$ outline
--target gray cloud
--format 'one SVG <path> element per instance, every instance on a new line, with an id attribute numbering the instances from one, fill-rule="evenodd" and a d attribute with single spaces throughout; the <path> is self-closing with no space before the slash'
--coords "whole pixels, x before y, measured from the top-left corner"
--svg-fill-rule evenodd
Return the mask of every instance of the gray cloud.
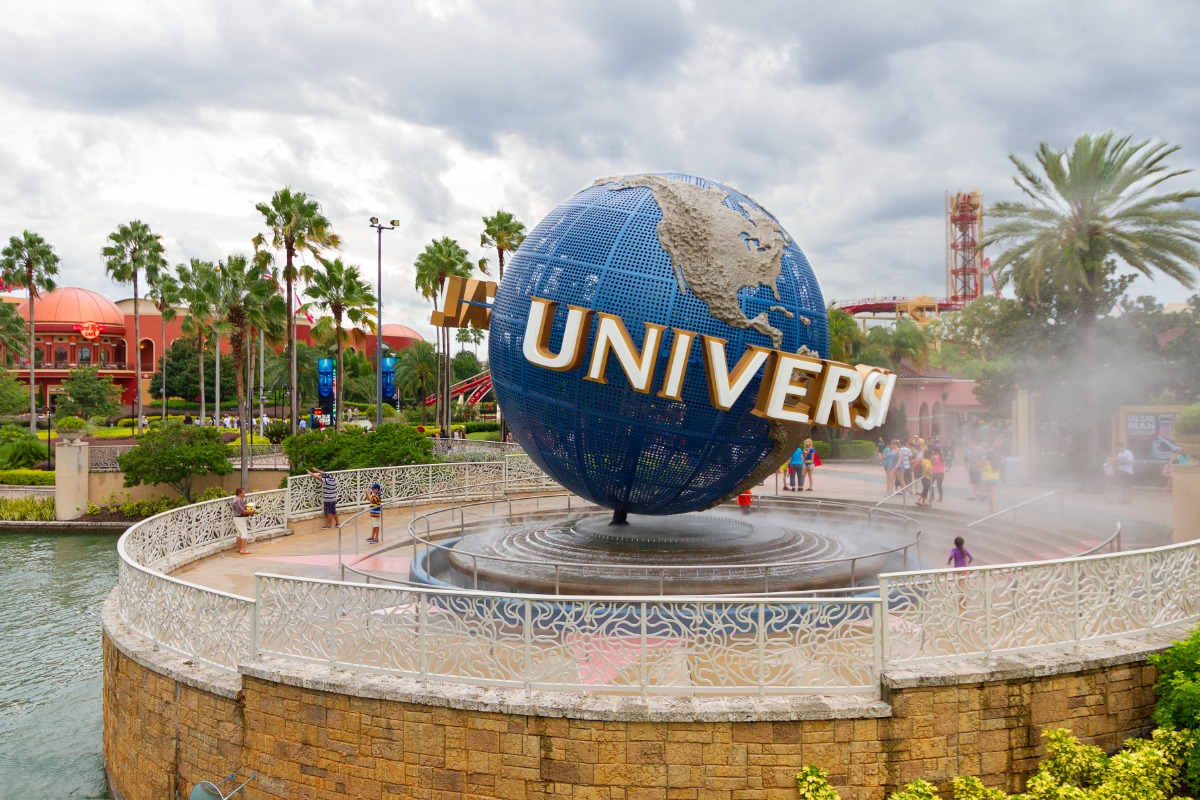
<path id="1" fill-rule="evenodd" d="M 385 238 L 386 317 L 427 331 L 428 305 L 412 292 L 412 261 L 431 238 L 454 235 L 477 257 L 480 217 L 504 206 L 530 224 L 599 174 L 676 169 L 724 181 L 758 198 L 790 229 L 813 262 L 829 297 L 941 292 L 944 282 L 944 191 L 981 188 L 989 201 L 1014 196 L 1009 152 L 1030 158 L 1041 140 L 1063 147 L 1081 132 L 1111 129 L 1182 144 L 1179 165 L 1200 166 L 1200 93 L 1193 78 L 1200 8 L 1184 0 L 1142 7 L 1114 2 L 951 4 L 772 2 L 733 4 L 713 0 L 487 4 L 479 2 L 232 3 L 152 4 L 131 0 L 63 15 L 42 7 L 14 10 L 0 36 L 0 95 L 9 123 L 0 137 L 0 235 L 38 229 L 64 256 L 64 281 L 121 295 L 103 276 L 98 254 L 107 232 L 132 217 L 144 218 L 165 236 L 172 262 L 244 250 L 261 224 L 253 206 L 287 183 L 318 198 L 345 239 L 345 259 L 374 271 L 375 241 L 367 216 L 399 217 L 402 227 Z M 1151 288 L 1169 299 L 1184 293 L 1162 281 Z"/>

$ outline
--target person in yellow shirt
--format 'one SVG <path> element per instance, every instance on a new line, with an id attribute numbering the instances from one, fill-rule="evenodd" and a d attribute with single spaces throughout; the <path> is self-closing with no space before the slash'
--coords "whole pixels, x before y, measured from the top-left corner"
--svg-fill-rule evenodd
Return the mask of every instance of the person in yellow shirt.
<path id="1" fill-rule="evenodd" d="M 921 496 L 915 505 L 927 507 L 932 505 L 932 501 L 931 493 L 933 481 L 933 465 L 927 449 L 920 454 L 918 462 L 922 486 Z"/>

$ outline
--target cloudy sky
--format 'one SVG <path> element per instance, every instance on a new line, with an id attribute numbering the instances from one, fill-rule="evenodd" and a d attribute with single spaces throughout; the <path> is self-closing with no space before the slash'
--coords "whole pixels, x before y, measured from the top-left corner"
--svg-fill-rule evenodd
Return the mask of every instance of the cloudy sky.
<path id="1" fill-rule="evenodd" d="M 315 196 L 343 238 L 343 257 L 375 276 L 375 234 L 366 223 L 373 214 L 402 223 L 384 238 L 384 321 L 406 323 L 430 335 L 429 306 L 414 292 L 412 262 L 429 240 L 449 234 L 478 256 L 482 215 L 508 208 L 531 227 L 554 206 L 601 175 L 678 170 L 725 182 L 758 199 L 782 221 L 812 260 L 828 300 L 878 295 L 945 293 L 945 191 L 979 189 L 989 202 L 1014 196 L 1008 153 L 1031 157 L 1041 140 L 1063 148 L 1080 133 L 1109 130 L 1181 145 L 1175 165 L 1200 168 L 1200 5 L 1191 0 L 946 3 L 644 0 L 305 2 L 71 2 L 6 0 L 0 42 L 0 235 L 36 230 L 55 246 L 63 261 L 60 285 L 81 285 L 119 298 L 129 292 L 106 279 L 99 252 L 108 233 L 128 219 L 142 219 L 163 236 L 171 263 L 247 251 L 262 222 L 253 206 L 286 184 Z M 1176 302 L 1190 293 L 1163 280 L 1137 289 Z M 1178 182 L 1179 187 L 1200 185 L 1195 174 Z"/>

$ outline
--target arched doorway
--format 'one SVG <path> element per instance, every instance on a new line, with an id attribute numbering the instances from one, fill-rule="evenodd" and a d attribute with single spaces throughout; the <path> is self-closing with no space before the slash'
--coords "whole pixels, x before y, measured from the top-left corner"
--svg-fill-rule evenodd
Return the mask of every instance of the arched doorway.
<path id="1" fill-rule="evenodd" d="M 931 429 L 931 435 L 941 437 L 944 435 L 945 427 L 943 417 L 943 408 L 941 402 L 935 401 L 932 412 Z"/>
<path id="2" fill-rule="evenodd" d="M 919 409 L 919 415 L 918 434 L 923 438 L 930 438 L 930 410 L 927 402 L 922 402 Z"/>

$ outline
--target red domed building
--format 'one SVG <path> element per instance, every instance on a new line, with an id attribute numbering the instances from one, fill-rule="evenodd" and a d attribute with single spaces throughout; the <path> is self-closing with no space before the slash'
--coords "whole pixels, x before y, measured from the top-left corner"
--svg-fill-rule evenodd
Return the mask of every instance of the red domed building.
<path id="1" fill-rule="evenodd" d="M 96 292 L 78 287 L 65 287 L 38 294 L 34 308 L 35 323 L 34 352 L 39 407 L 53 406 L 55 396 L 62 391 L 61 384 L 73 368 L 96 365 L 122 389 L 122 403 L 134 402 L 134 393 L 140 382 L 143 402 L 152 402 L 148 388 L 165 343 L 167 349 L 181 335 L 182 311 L 164 325 L 158 309 L 143 297 L 138 300 L 141 346 L 133 347 L 133 299 L 114 301 Z M 424 339 L 418 332 L 405 325 L 384 324 L 384 343 L 395 353 Z M 348 345 L 371 357 L 375 352 L 376 337 L 368 332 L 351 330 Z M 297 335 L 300 340 L 311 343 L 310 332 L 312 326 L 304 315 L 297 315 Z M 0 299 L 16 304 L 20 317 L 29 320 L 29 302 L 27 298 L 7 296 Z M 12 377 L 24 382 L 28 380 L 28 360 L 20 359 Z M 228 343 L 224 341 L 222 351 L 228 353 Z M 0 354 L 5 345 L 0 341 Z"/>

